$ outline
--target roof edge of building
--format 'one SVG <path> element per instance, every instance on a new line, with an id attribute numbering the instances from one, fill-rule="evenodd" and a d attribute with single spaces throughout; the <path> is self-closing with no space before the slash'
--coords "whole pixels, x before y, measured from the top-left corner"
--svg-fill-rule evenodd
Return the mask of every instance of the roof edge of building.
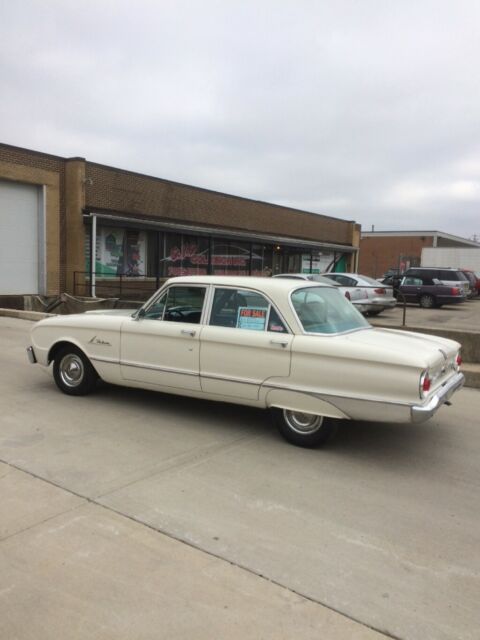
<path id="1" fill-rule="evenodd" d="M 430 236 L 443 238 L 465 243 L 467 245 L 480 248 L 480 244 L 472 240 L 437 230 L 415 230 L 393 231 L 361 231 L 361 238 L 372 237 L 419 237 Z"/>
<path id="2" fill-rule="evenodd" d="M 192 189 L 225 197 L 264 205 L 313 216 L 348 223 L 356 224 L 356 220 L 349 220 L 328 215 L 287 206 L 271 202 L 223 192 L 207 188 L 180 182 L 173 180 L 159 177 L 113 166 L 95 162 L 87 161 L 87 165 L 94 166 L 135 176 L 168 184 L 174 185 L 178 187 Z"/>
<path id="3" fill-rule="evenodd" d="M 85 162 L 87 166 L 94 166 L 113 171 L 177 186 L 182 188 L 193 189 L 223 197 L 235 199 L 276 208 L 288 211 L 340 222 L 352 224 L 358 224 L 357 221 L 305 210 L 276 203 L 223 192 L 207 188 L 180 182 L 172 180 L 117 167 L 87 160 L 83 157 L 77 156 L 68 157 L 44 152 L 0 142 L 0 146 L 9 149 L 38 156 L 60 160 L 66 162 L 75 160 Z"/>

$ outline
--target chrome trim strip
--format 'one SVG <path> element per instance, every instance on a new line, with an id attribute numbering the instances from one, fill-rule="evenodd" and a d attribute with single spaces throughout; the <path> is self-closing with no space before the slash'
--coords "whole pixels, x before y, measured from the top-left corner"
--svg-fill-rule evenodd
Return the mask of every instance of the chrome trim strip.
<path id="1" fill-rule="evenodd" d="M 261 380 L 255 381 L 251 381 L 230 376 L 222 375 L 208 374 L 200 373 L 200 377 L 203 379 L 220 380 L 224 381 L 250 385 L 259 387 L 263 384 Z"/>
<path id="2" fill-rule="evenodd" d="M 132 362 L 120 361 L 112 358 L 90 357 L 90 360 L 123 366 L 149 370 L 168 373 L 185 375 L 195 377 L 200 377 L 205 379 L 220 380 L 242 384 L 245 384 L 259 387 L 262 383 L 262 380 L 255 381 L 247 380 L 225 375 L 205 374 L 181 369 L 177 369 L 152 365 L 144 365 Z"/>
<path id="3" fill-rule="evenodd" d="M 120 366 L 130 367 L 155 371 L 168 373 L 185 375 L 195 377 L 199 377 L 199 373 L 197 372 L 186 370 L 155 366 L 156 365 L 148 365 L 132 362 L 120 361 Z"/>
<path id="4" fill-rule="evenodd" d="M 464 385 L 465 379 L 464 375 L 462 373 L 458 373 L 436 391 L 432 397 L 423 405 L 413 405 L 411 408 L 411 418 L 413 423 L 420 423 L 425 421 L 432 417 L 442 404 L 448 401 L 453 394 Z"/>
<path id="5" fill-rule="evenodd" d="M 119 365 L 120 363 L 119 359 L 113 358 L 104 357 L 92 356 L 88 356 L 91 361 L 95 361 L 102 362 L 110 364 L 115 364 Z"/>

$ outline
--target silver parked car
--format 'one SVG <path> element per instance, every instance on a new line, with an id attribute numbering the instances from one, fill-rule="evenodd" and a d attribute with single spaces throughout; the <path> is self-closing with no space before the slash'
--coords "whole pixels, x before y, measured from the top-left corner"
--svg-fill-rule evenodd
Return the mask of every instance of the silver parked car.
<path id="1" fill-rule="evenodd" d="M 385 285 L 374 279 L 360 274 L 352 273 L 335 273 L 329 272 L 322 275 L 344 286 L 352 287 L 363 288 L 367 295 L 366 310 L 369 315 L 377 315 L 386 309 L 394 308 L 397 302 L 393 294 L 393 288 Z"/>
<path id="2" fill-rule="evenodd" d="M 323 275 L 307 273 L 288 273 L 284 274 L 276 274 L 273 278 L 285 278 L 306 280 L 337 287 L 340 292 L 349 300 L 353 303 L 357 310 L 364 314 L 369 310 L 369 302 L 366 290 L 356 287 L 345 286 Z"/>

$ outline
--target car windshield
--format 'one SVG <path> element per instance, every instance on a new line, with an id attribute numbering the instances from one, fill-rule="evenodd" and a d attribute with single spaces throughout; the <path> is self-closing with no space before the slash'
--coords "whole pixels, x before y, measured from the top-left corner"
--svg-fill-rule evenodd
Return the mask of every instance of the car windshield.
<path id="1" fill-rule="evenodd" d="M 360 329 L 369 328 L 370 324 L 365 319 L 349 301 L 336 289 L 328 287 L 309 287 L 295 290 L 291 295 L 291 300 L 294 308 L 304 330 L 309 333 L 328 334 L 340 333 Z"/>

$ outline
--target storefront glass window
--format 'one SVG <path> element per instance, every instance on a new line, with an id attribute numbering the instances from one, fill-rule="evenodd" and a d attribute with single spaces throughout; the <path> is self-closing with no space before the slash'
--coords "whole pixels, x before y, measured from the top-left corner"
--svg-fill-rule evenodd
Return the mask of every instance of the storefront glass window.
<path id="1" fill-rule="evenodd" d="M 120 276 L 137 277 L 146 275 L 147 245 L 147 235 L 145 231 L 112 227 L 99 227 L 97 231 L 95 269 L 97 276 Z"/>
<path id="2" fill-rule="evenodd" d="M 272 251 L 273 249 L 271 245 L 253 244 L 252 249 L 251 276 L 270 276 L 272 273 Z"/>
<path id="3" fill-rule="evenodd" d="M 146 254 L 146 273 L 147 277 L 154 278 L 157 276 L 158 252 L 158 240 L 160 240 L 160 249 L 162 246 L 161 242 L 163 234 L 159 233 L 156 231 L 147 231 L 146 234 L 147 249 Z"/>
<path id="4" fill-rule="evenodd" d="M 163 257 L 160 261 L 160 275 L 164 277 L 168 277 L 184 275 L 199 275 L 206 274 L 208 270 L 208 253 L 209 247 L 208 238 L 204 237 L 191 236 L 176 234 L 166 234 L 165 239 L 165 252 Z"/>
<path id="5" fill-rule="evenodd" d="M 250 244 L 236 241 L 231 241 L 214 238 L 212 241 L 212 254 L 211 259 L 212 273 L 216 275 L 249 275 L 250 269 Z"/>

